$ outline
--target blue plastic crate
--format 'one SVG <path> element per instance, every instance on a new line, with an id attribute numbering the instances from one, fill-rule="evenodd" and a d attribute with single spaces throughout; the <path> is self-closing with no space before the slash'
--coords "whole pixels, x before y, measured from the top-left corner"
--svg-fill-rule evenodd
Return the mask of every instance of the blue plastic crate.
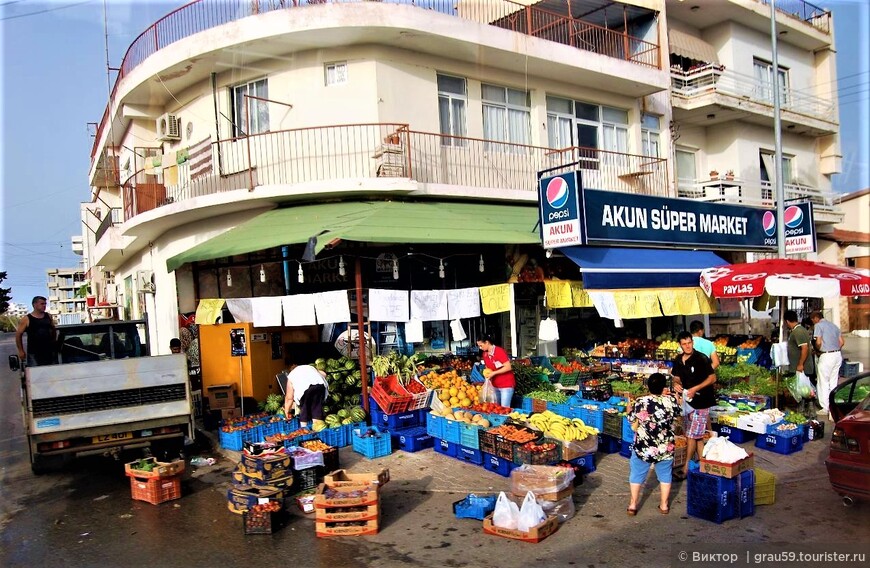
<path id="1" fill-rule="evenodd" d="M 337 448 L 344 447 L 350 444 L 347 429 L 342 426 L 324 429 L 317 433 L 320 438 L 324 443 Z"/>
<path id="2" fill-rule="evenodd" d="M 803 432 L 806 426 L 802 424 L 796 426 L 798 428 L 782 430 L 777 430 L 777 428 L 785 422 L 781 421 L 776 423 L 767 425 L 766 434 L 773 434 L 782 437 L 787 438 L 799 436 L 803 438 Z"/>
<path id="3" fill-rule="evenodd" d="M 507 415 L 488 413 L 481 413 L 490 423 L 490 427 L 494 427 L 502 425 L 509 419 Z"/>
<path id="4" fill-rule="evenodd" d="M 548 410 L 549 410 L 561 416 L 568 417 L 569 407 L 568 403 L 554 403 L 550 402 L 552 403 L 548 403 Z"/>
<path id="5" fill-rule="evenodd" d="M 522 404 L 521 408 L 523 412 L 527 413 L 531 413 L 532 411 L 532 399 L 527 397 L 523 397 L 522 400 Z"/>
<path id="6" fill-rule="evenodd" d="M 631 428 L 631 424 L 629 420 L 628 421 L 628 416 L 624 416 L 622 423 L 622 435 L 621 439 L 628 442 L 632 443 L 634 442 L 635 434 L 634 430 Z"/>
<path id="7" fill-rule="evenodd" d="M 462 461 L 464 461 L 478 465 L 482 465 L 483 461 L 483 453 L 479 449 L 469 448 L 458 444 L 457 449 L 456 458 Z"/>
<path id="8" fill-rule="evenodd" d="M 469 380 L 473 383 L 482 383 L 486 380 L 483 374 L 483 369 L 485 368 L 482 364 L 478 363 L 473 366 L 472 369 Z"/>
<path id="9" fill-rule="evenodd" d="M 733 443 L 738 444 L 752 440 L 756 438 L 756 433 L 740 429 L 732 426 L 721 424 L 713 424 L 713 430 L 717 432 L 720 436 L 728 438 Z"/>
<path id="10" fill-rule="evenodd" d="M 766 434 L 757 436 L 755 445 L 756 447 L 784 455 L 787 455 L 802 450 L 803 444 L 803 440 L 801 436 L 797 436 L 785 437 L 773 434 Z"/>
<path id="11" fill-rule="evenodd" d="M 482 465 L 486 470 L 493 472 L 505 477 L 509 477 L 512 470 L 519 466 L 511 461 L 482 451 L 482 456 L 483 460 Z"/>
<path id="12" fill-rule="evenodd" d="M 471 494 L 468 497 L 453 504 L 454 515 L 458 518 L 466 518 L 482 520 L 494 511 L 495 506 L 497 499 L 497 495 L 484 495 L 480 496 Z"/>
<path id="13" fill-rule="evenodd" d="M 735 518 L 739 516 L 738 499 L 738 478 L 725 478 L 690 470 L 687 483 L 687 513 L 691 516 L 718 523 Z"/>
<path id="14" fill-rule="evenodd" d="M 474 449 L 479 449 L 479 433 L 480 427 L 472 424 L 460 423 L 460 445 Z"/>
<path id="15" fill-rule="evenodd" d="M 392 441 L 389 432 L 383 432 L 375 426 L 370 427 L 381 435 L 363 438 L 359 435 L 364 431 L 360 428 L 354 429 L 352 439 L 352 447 L 354 451 L 363 455 L 369 459 L 390 455 L 392 451 Z"/>
<path id="16" fill-rule="evenodd" d="M 444 419 L 443 428 L 443 438 L 449 442 L 459 444 L 461 439 L 461 422 L 453 420 Z"/>
<path id="17" fill-rule="evenodd" d="M 411 453 L 433 447 L 434 442 L 434 438 L 426 433 L 425 427 L 417 427 L 390 433 L 392 437 L 392 441 L 393 447 L 403 451 Z"/>
<path id="18" fill-rule="evenodd" d="M 737 507 L 740 518 L 754 515 L 755 473 L 752 469 L 741 473 L 738 477 L 738 490 Z"/>
<path id="19" fill-rule="evenodd" d="M 451 457 L 456 457 L 458 445 L 447 441 L 442 439 L 433 438 L 433 447 L 435 451 L 441 454 Z"/>
<path id="20" fill-rule="evenodd" d="M 243 442 L 242 431 L 225 432 L 221 430 L 219 433 L 219 442 L 221 447 L 225 449 L 237 451 L 241 451 L 243 447 Z"/>
<path id="21" fill-rule="evenodd" d="M 604 417 L 602 407 L 604 405 L 599 404 L 597 409 L 583 408 L 580 409 L 580 418 L 586 425 L 594 427 L 600 431 L 604 431 Z M 585 404 L 590 405 L 590 401 Z"/>
<path id="22" fill-rule="evenodd" d="M 621 440 L 603 434 L 599 434 L 599 440 L 598 451 L 606 454 L 610 454 L 620 452 L 621 448 Z"/>
<path id="23" fill-rule="evenodd" d="M 624 440 L 620 440 L 620 449 L 619 454 L 626 458 L 630 458 L 633 452 L 633 442 L 628 442 Z"/>
<path id="24" fill-rule="evenodd" d="M 262 425 L 257 425 L 250 428 L 241 431 L 242 437 L 243 442 L 258 443 L 264 441 L 264 430 Z"/>
<path id="25" fill-rule="evenodd" d="M 370 409 L 372 424 L 390 430 L 415 427 L 420 424 L 421 411 L 407 411 L 395 414 L 386 414 L 378 405 L 373 398 L 370 398 Z"/>
<path id="26" fill-rule="evenodd" d="M 596 471 L 595 456 L 594 452 L 568 461 L 573 465 L 580 467 L 583 472 L 588 474 Z"/>
<path id="27" fill-rule="evenodd" d="M 435 438 L 443 438 L 444 430 L 444 417 L 431 415 L 427 417 L 426 430 L 429 435 Z"/>

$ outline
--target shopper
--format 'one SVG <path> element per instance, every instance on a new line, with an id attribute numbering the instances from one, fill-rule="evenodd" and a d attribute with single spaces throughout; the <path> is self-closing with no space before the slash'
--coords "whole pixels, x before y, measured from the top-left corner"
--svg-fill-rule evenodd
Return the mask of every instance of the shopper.
<path id="1" fill-rule="evenodd" d="M 647 380 L 649 395 L 638 398 L 634 403 L 629 415 L 631 426 L 635 433 L 633 451 L 630 457 L 630 501 L 627 511 L 628 516 L 635 516 L 638 510 L 640 494 L 649 472 L 651 466 L 654 466 L 661 493 L 659 509 L 660 514 L 669 514 L 669 497 L 672 480 L 675 440 L 674 431 L 674 421 L 679 412 L 680 405 L 671 394 L 665 391 L 666 379 L 662 373 L 653 373 Z"/>
<path id="2" fill-rule="evenodd" d="M 47 300 L 44 296 L 35 296 L 32 300 L 33 311 L 21 319 L 17 328 L 15 340 L 19 358 L 29 366 L 53 365 L 57 363 L 57 330 L 51 315 L 46 312 Z M 27 338 L 27 347 L 25 352 L 23 340 L 25 333 Z"/>
<path id="3" fill-rule="evenodd" d="M 676 479 L 685 479 L 688 472 L 688 464 L 696 452 L 699 458 L 703 455 L 704 439 L 709 416 L 709 408 L 716 404 L 714 387 L 716 376 L 709 359 L 704 355 L 694 349 L 693 337 L 690 332 L 683 331 L 677 336 L 682 352 L 673 362 L 672 373 L 674 380 L 674 389 L 688 405 L 684 407 L 685 434 L 687 438 L 687 459 L 683 470 L 675 473 Z"/>
<path id="4" fill-rule="evenodd" d="M 310 421 L 315 419 L 324 420 L 323 404 L 328 394 L 328 387 L 326 379 L 326 373 L 310 365 L 291 365 L 287 376 L 284 409 L 285 416 L 290 417 L 292 408 L 297 408 L 301 427 L 307 427 Z"/>
<path id="5" fill-rule="evenodd" d="M 834 324 L 824 319 L 821 311 L 812 311 L 810 317 L 814 324 L 813 336 L 819 355 L 817 369 L 817 386 L 818 402 L 821 408 L 817 413 L 823 415 L 829 415 L 829 396 L 833 389 L 837 386 L 839 373 L 842 362 L 841 348 L 845 345 L 840 329 Z"/>
<path id="6" fill-rule="evenodd" d="M 478 347 L 482 352 L 484 364 L 491 372 L 489 377 L 496 392 L 499 405 L 510 408 L 512 398 L 516 383 L 515 376 L 505 349 L 495 345 L 492 335 L 486 334 L 477 343 Z"/>
<path id="7" fill-rule="evenodd" d="M 720 362 L 714 343 L 704 337 L 705 330 L 704 325 L 701 321 L 695 320 L 690 325 L 690 332 L 693 338 L 694 349 L 702 353 L 708 357 L 714 370 L 719 366 Z"/>
<path id="8" fill-rule="evenodd" d="M 814 384 L 816 381 L 816 368 L 813 353 L 811 346 L 812 341 L 809 333 L 803 326 L 799 325 L 797 313 L 793 310 L 787 310 L 784 315 L 786 325 L 790 331 L 787 345 L 790 373 L 803 372 Z"/>
<path id="9" fill-rule="evenodd" d="M 182 347 L 181 340 L 177 338 L 170 339 L 169 347 L 172 354 L 180 354 L 182 351 Z"/>

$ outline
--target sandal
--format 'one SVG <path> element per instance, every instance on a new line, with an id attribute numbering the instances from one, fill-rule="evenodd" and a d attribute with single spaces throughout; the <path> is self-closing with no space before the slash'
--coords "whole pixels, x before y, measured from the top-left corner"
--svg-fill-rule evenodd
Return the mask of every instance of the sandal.
<path id="1" fill-rule="evenodd" d="M 630 516 L 636 516 L 637 512 L 637 509 L 628 508 L 627 511 L 627 515 Z"/>
<path id="2" fill-rule="evenodd" d="M 668 506 L 668 508 L 664 508 L 658 507 L 659 512 L 663 515 L 668 515 L 670 510 Z"/>

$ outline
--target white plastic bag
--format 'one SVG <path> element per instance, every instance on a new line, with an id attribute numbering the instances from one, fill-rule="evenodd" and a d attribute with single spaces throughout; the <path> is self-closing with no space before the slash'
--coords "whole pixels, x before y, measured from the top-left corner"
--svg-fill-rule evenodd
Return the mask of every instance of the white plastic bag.
<path id="1" fill-rule="evenodd" d="M 513 530 L 517 529 L 520 512 L 519 508 L 516 503 L 510 500 L 504 492 L 500 492 L 497 500 L 493 514 L 493 526 Z"/>
<path id="2" fill-rule="evenodd" d="M 486 378 L 483 386 L 481 390 L 480 401 L 483 403 L 497 403 L 499 402 L 497 394 L 493 385 L 489 378 Z"/>
<path id="3" fill-rule="evenodd" d="M 816 398 L 816 392 L 810 380 L 806 374 L 802 372 L 797 372 L 797 386 L 799 391 L 803 398 L 807 399 Z"/>
<path id="4" fill-rule="evenodd" d="M 534 494 L 529 490 L 526 494 L 519 512 L 519 516 L 516 529 L 522 532 L 528 532 L 531 528 L 540 524 L 546 520 L 546 516 L 541 506 L 537 502 Z"/>

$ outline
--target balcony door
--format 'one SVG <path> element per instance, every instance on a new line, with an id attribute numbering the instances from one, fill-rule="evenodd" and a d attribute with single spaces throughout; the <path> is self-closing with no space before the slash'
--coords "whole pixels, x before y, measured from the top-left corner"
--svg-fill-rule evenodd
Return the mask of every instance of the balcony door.
<path id="1" fill-rule="evenodd" d="M 696 190 L 695 184 L 698 178 L 696 166 L 696 152 L 691 150 L 679 148 L 675 150 L 675 162 L 678 191 L 681 196 L 685 195 L 688 196 L 693 194 Z"/>
<path id="2" fill-rule="evenodd" d="M 762 190 L 762 199 L 767 200 L 774 200 L 774 186 L 776 178 L 775 165 L 775 153 L 762 150 L 760 153 L 760 175 Z M 784 184 L 789 184 L 793 183 L 793 175 L 792 171 L 793 161 L 793 156 L 782 155 L 782 164 L 783 180 Z"/>
<path id="3" fill-rule="evenodd" d="M 757 58 L 753 60 L 753 66 L 756 83 L 755 94 L 757 99 L 773 104 L 773 93 L 774 75 L 772 63 Z M 788 102 L 788 70 L 780 66 L 777 76 L 780 95 L 780 103 L 785 106 Z"/>

